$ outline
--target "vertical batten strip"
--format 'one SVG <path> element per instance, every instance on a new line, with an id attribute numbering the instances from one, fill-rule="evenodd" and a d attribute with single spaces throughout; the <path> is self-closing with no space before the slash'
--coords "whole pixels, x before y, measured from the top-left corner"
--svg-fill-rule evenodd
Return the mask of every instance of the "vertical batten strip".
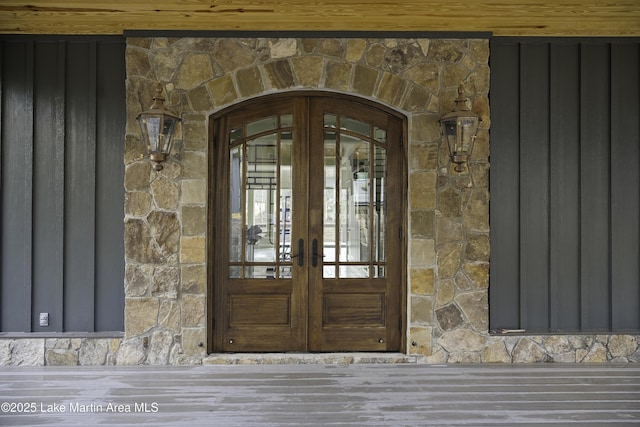
<path id="1" fill-rule="evenodd" d="M 34 147 L 34 123 L 35 119 L 34 114 L 35 109 L 34 102 L 34 68 L 35 42 L 28 42 L 26 64 L 26 105 L 23 113 L 26 117 L 25 130 L 27 134 L 25 136 L 24 167 L 25 167 L 23 194 L 17 196 L 24 198 L 25 215 L 24 218 L 25 223 L 24 232 L 24 261 L 25 275 L 23 284 L 26 302 L 25 306 L 29 308 L 19 317 L 27 317 L 32 310 L 33 290 L 33 263 L 32 259 L 33 249 L 33 226 L 32 222 L 33 216 L 33 181 L 34 173 L 33 169 Z M 33 327 L 30 320 L 24 318 L 25 326 L 25 331 L 30 331 Z M 18 115 L 22 114 L 19 109 Z"/>
<path id="2" fill-rule="evenodd" d="M 546 71 L 545 75 L 546 81 L 546 156 L 546 186 L 545 190 L 546 206 L 546 214 L 545 218 L 546 224 L 546 257 L 545 261 L 546 265 L 546 285 L 545 289 L 546 293 L 546 330 L 552 330 L 557 327 L 551 322 L 557 322 L 557 318 L 554 318 L 554 312 L 552 309 L 554 304 L 553 289 L 551 278 L 552 242 L 552 231 L 551 227 L 552 221 L 552 207 L 551 200 L 552 176 L 551 141 L 553 130 L 551 126 L 552 122 L 552 57 L 552 43 L 546 43 Z"/>
<path id="3" fill-rule="evenodd" d="M 65 205 L 66 196 L 65 191 L 65 178 L 66 170 L 65 166 L 66 148 L 65 144 L 66 124 L 65 120 L 66 108 L 65 85 L 66 59 L 66 43 L 62 41 L 58 41 L 58 54 L 57 71 L 58 75 L 56 93 L 58 100 L 56 104 L 56 133 L 55 137 L 56 151 L 56 156 L 55 160 L 58 197 L 56 201 L 56 212 L 59 216 L 60 226 L 57 237 L 58 238 L 57 247 L 59 253 L 57 257 L 60 264 L 60 282 L 57 289 L 58 293 L 57 297 L 60 301 L 60 320 L 56 319 L 56 326 L 57 330 L 63 330 L 64 318 L 64 286 L 65 278 L 64 263 Z"/>
<path id="4" fill-rule="evenodd" d="M 556 164 L 559 157 L 557 151 L 559 147 L 557 143 L 557 135 L 560 119 L 563 115 L 558 116 L 564 109 L 556 107 L 560 101 L 558 94 L 561 89 L 558 83 L 562 75 L 562 67 L 560 63 L 560 55 L 561 47 L 551 42 L 549 48 L 549 66 L 548 70 L 549 76 L 549 156 L 549 180 L 548 185 L 549 201 L 548 220 L 549 224 L 548 233 L 549 250 L 548 255 L 548 286 L 549 294 L 548 303 L 549 317 L 548 322 L 550 331 L 557 330 L 559 322 L 558 315 L 558 295 L 559 291 L 558 266 L 555 262 L 561 254 L 557 254 L 558 243 L 556 239 L 556 220 L 559 202 L 555 185 L 557 181 L 556 172 Z"/>
<path id="5" fill-rule="evenodd" d="M 89 72 L 89 83 L 87 97 L 88 114 L 87 114 L 91 154 L 90 160 L 91 164 L 87 171 L 87 179 L 91 182 L 88 188 L 90 192 L 89 196 L 91 200 L 90 221 L 92 225 L 90 258 L 91 276 L 90 285 L 87 290 L 87 301 L 92 303 L 87 314 L 88 319 L 87 324 L 92 326 L 92 331 L 96 331 L 95 316 L 95 308 L 99 302 L 95 299 L 96 293 L 96 283 L 97 279 L 96 275 L 97 223 L 97 198 L 96 194 L 97 186 L 97 181 L 96 177 L 97 169 L 97 103 L 97 43 L 94 39 L 93 41 L 88 42 L 89 46 L 88 64 Z"/>
<path id="6" fill-rule="evenodd" d="M 519 186 L 518 207 L 519 221 L 519 246 L 518 253 L 519 257 L 518 261 L 519 275 L 518 285 L 519 287 L 519 328 L 528 329 L 528 300 L 527 302 L 528 295 L 526 287 L 526 275 L 523 268 L 524 262 L 523 247 L 526 241 L 523 235 L 523 194 L 527 191 L 523 188 L 522 165 L 524 163 L 525 135 L 523 131 L 523 125 L 527 112 L 523 109 L 528 99 L 526 89 L 524 85 L 529 76 L 526 58 L 529 50 L 527 45 L 520 44 L 519 69 L 520 80 L 519 85 L 519 101 L 518 108 L 519 112 L 518 129 L 519 155 L 518 160 L 519 170 L 519 178 L 518 180 Z"/>

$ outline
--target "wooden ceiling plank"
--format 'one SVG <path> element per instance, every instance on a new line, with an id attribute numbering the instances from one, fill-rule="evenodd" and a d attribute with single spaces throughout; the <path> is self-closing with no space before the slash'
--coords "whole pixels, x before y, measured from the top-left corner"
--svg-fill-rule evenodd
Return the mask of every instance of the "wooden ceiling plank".
<path id="1" fill-rule="evenodd" d="M 0 6 L 0 33 L 11 34 L 121 34 L 126 30 L 178 30 L 301 31 L 305 30 L 364 31 L 423 31 L 490 32 L 496 35 L 563 36 L 640 36 L 640 0 L 617 0 L 578 2 L 571 0 L 546 1 L 542 0 L 504 0 L 482 1 L 466 0 L 450 1 L 408 0 L 403 2 L 391 0 L 350 1 L 344 0 L 319 0 L 312 2 L 301 0 L 262 1 L 232 0 L 169 0 L 141 1 L 113 0 L 107 4 L 86 0 L 34 0 L 30 2 L 11 0 L 3 0 Z"/>

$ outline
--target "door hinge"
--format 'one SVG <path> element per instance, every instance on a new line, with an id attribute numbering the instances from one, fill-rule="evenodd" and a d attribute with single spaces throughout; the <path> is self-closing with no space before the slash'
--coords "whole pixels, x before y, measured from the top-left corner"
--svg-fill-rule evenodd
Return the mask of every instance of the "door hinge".
<path id="1" fill-rule="evenodd" d="M 403 231 L 402 227 L 399 227 L 398 233 L 398 237 L 401 242 L 403 238 Z"/>
<path id="2" fill-rule="evenodd" d="M 401 333 L 402 331 L 402 316 L 399 316 L 398 323 L 398 329 Z"/>

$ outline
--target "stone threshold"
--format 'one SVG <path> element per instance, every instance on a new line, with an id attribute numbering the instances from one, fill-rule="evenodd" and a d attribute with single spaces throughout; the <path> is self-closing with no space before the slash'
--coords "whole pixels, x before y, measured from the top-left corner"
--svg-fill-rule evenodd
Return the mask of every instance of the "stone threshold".
<path id="1" fill-rule="evenodd" d="M 259 365 L 263 364 L 267 365 L 278 364 L 315 364 L 338 365 L 363 364 L 391 364 L 418 363 L 422 360 L 422 356 L 408 355 L 400 353 L 217 353 L 206 356 L 202 361 L 202 365 Z"/>

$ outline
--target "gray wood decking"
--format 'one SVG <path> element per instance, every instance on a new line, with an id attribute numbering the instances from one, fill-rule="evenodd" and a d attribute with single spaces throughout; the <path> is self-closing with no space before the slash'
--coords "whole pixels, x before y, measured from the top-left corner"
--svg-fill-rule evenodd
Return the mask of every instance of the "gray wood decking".
<path id="1" fill-rule="evenodd" d="M 309 364 L 305 365 L 253 365 L 174 367 L 114 367 L 32 368 L 10 367 L 0 368 L 0 425 L 105 425 L 253 426 L 352 425 L 373 426 L 456 425 L 640 425 L 640 365 L 500 365 L 482 366 L 395 364 L 333 365 Z M 27 414 L 8 413 L 7 409 L 24 410 L 25 405 L 36 412 Z M 125 413 L 111 412 L 117 410 L 131 410 Z M 67 412 L 48 412 L 63 409 Z"/>

